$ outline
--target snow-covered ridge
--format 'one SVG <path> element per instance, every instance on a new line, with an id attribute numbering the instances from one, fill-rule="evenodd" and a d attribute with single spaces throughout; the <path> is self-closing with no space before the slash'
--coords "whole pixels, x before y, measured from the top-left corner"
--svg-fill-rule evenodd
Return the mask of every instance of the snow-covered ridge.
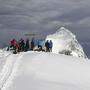
<path id="1" fill-rule="evenodd" d="M 6 64 L 4 66 L 0 75 L 0 90 L 90 90 L 90 62 L 85 59 L 78 58 L 71 56 L 72 57 L 68 56 L 59 54 L 50 53 L 40 52 L 29 52 L 31 51 L 23 53 L 22 53 L 14 55 L 13 54 L 8 57 L 7 58 Z"/>
<path id="2" fill-rule="evenodd" d="M 67 29 L 63 27 L 62 27 L 56 31 L 57 32 L 51 35 L 48 35 L 46 38 L 46 40 L 52 40 L 53 44 L 52 52 L 55 53 L 66 53 L 66 51 L 68 55 L 69 54 L 73 56 L 85 58 L 87 58 L 86 54 L 84 52 L 82 47 L 77 40 L 75 35 L 70 31 Z"/>

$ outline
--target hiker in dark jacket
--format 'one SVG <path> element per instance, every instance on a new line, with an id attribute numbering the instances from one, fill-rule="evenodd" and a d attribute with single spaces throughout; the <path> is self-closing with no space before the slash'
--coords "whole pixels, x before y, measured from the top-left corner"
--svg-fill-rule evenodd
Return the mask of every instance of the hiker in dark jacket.
<path id="1" fill-rule="evenodd" d="M 35 46 L 34 39 L 32 39 L 31 42 L 31 50 L 33 50 Z"/>
<path id="2" fill-rule="evenodd" d="M 25 51 L 28 51 L 29 49 L 29 39 L 27 39 L 25 45 Z"/>
<path id="3" fill-rule="evenodd" d="M 49 52 L 49 41 L 47 40 L 45 44 L 46 50 L 46 52 Z"/>
<path id="4" fill-rule="evenodd" d="M 20 51 L 25 51 L 25 43 L 23 39 L 21 38 L 19 41 Z"/>
<path id="5" fill-rule="evenodd" d="M 17 54 L 19 51 L 20 46 L 19 46 L 18 42 L 15 42 L 15 47 L 14 45 L 15 49 L 13 52 L 15 54 Z"/>
<path id="6" fill-rule="evenodd" d="M 49 51 L 52 52 L 53 43 L 52 40 L 50 40 L 49 45 Z"/>

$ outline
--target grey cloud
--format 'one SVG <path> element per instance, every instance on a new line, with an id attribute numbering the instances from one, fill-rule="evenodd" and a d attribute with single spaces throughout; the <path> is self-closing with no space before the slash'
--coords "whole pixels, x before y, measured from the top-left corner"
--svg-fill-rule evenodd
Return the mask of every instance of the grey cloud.
<path id="1" fill-rule="evenodd" d="M 76 34 L 79 41 L 82 42 L 86 41 L 86 39 L 88 43 L 90 40 L 89 34 L 90 32 L 90 26 L 89 22 L 90 18 L 90 10 L 89 12 L 90 4 L 90 0 L 0 0 L 0 42 L 4 43 L 3 44 L 3 45 L 7 44 L 7 43 L 11 38 L 23 36 L 25 34 L 23 33 L 33 32 L 37 32 L 45 35 L 44 36 L 48 35 L 46 34 L 54 33 L 56 30 L 57 26 L 67 25 L 66 26 L 66 28 L 70 29 L 72 32 Z M 17 34 L 18 31 L 18 36 Z"/>
<path id="2" fill-rule="evenodd" d="M 79 21 L 88 17 L 90 17 L 90 13 L 88 8 L 80 8 L 78 9 L 74 9 L 68 12 L 63 14 L 60 16 L 55 18 L 55 19 L 60 20 L 64 22 L 79 22 Z"/>

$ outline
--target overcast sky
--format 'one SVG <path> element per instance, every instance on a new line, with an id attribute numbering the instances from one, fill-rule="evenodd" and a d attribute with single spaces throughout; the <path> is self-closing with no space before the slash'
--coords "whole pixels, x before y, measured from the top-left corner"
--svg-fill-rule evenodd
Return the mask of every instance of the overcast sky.
<path id="1" fill-rule="evenodd" d="M 89 45 L 90 39 L 90 0 L 0 0 L 0 38 L 1 46 L 6 44 L 6 41 L 10 40 L 11 38 L 16 36 L 17 37 L 23 35 L 25 34 L 23 33 L 34 32 L 44 34 L 44 35 L 55 32 L 56 28 L 59 26 L 63 26 L 63 25 L 77 35 L 78 40 L 83 44 L 84 43 L 87 43 L 88 47 L 90 47 Z M 85 47 L 86 45 L 84 44 L 85 49 L 86 51 L 87 49 L 90 54 L 89 48 Z"/>

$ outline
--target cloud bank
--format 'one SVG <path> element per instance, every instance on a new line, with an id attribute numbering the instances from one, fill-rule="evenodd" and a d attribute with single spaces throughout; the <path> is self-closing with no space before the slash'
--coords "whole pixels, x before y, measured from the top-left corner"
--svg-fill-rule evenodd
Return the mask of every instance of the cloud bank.
<path id="1" fill-rule="evenodd" d="M 90 0 L 0 0 L 0 42 L 2 43 L 1 46 L 2 46 L 6 45 L 8 41 L 12 38 L 19 37 L 24 35 L 24 33 L 33 32 L 35 32 L 43 34 L 45 36 L 50 33 L 54 33 L 57 27 L 60 26 L 64 25 L 65 26 L 69 29 L 76 34 L 80 42 L 87 42 L 87 44 L 90 40 L 89 34 L 90 32 L 90 10 L 89 12 L 90 4 Z"/>

